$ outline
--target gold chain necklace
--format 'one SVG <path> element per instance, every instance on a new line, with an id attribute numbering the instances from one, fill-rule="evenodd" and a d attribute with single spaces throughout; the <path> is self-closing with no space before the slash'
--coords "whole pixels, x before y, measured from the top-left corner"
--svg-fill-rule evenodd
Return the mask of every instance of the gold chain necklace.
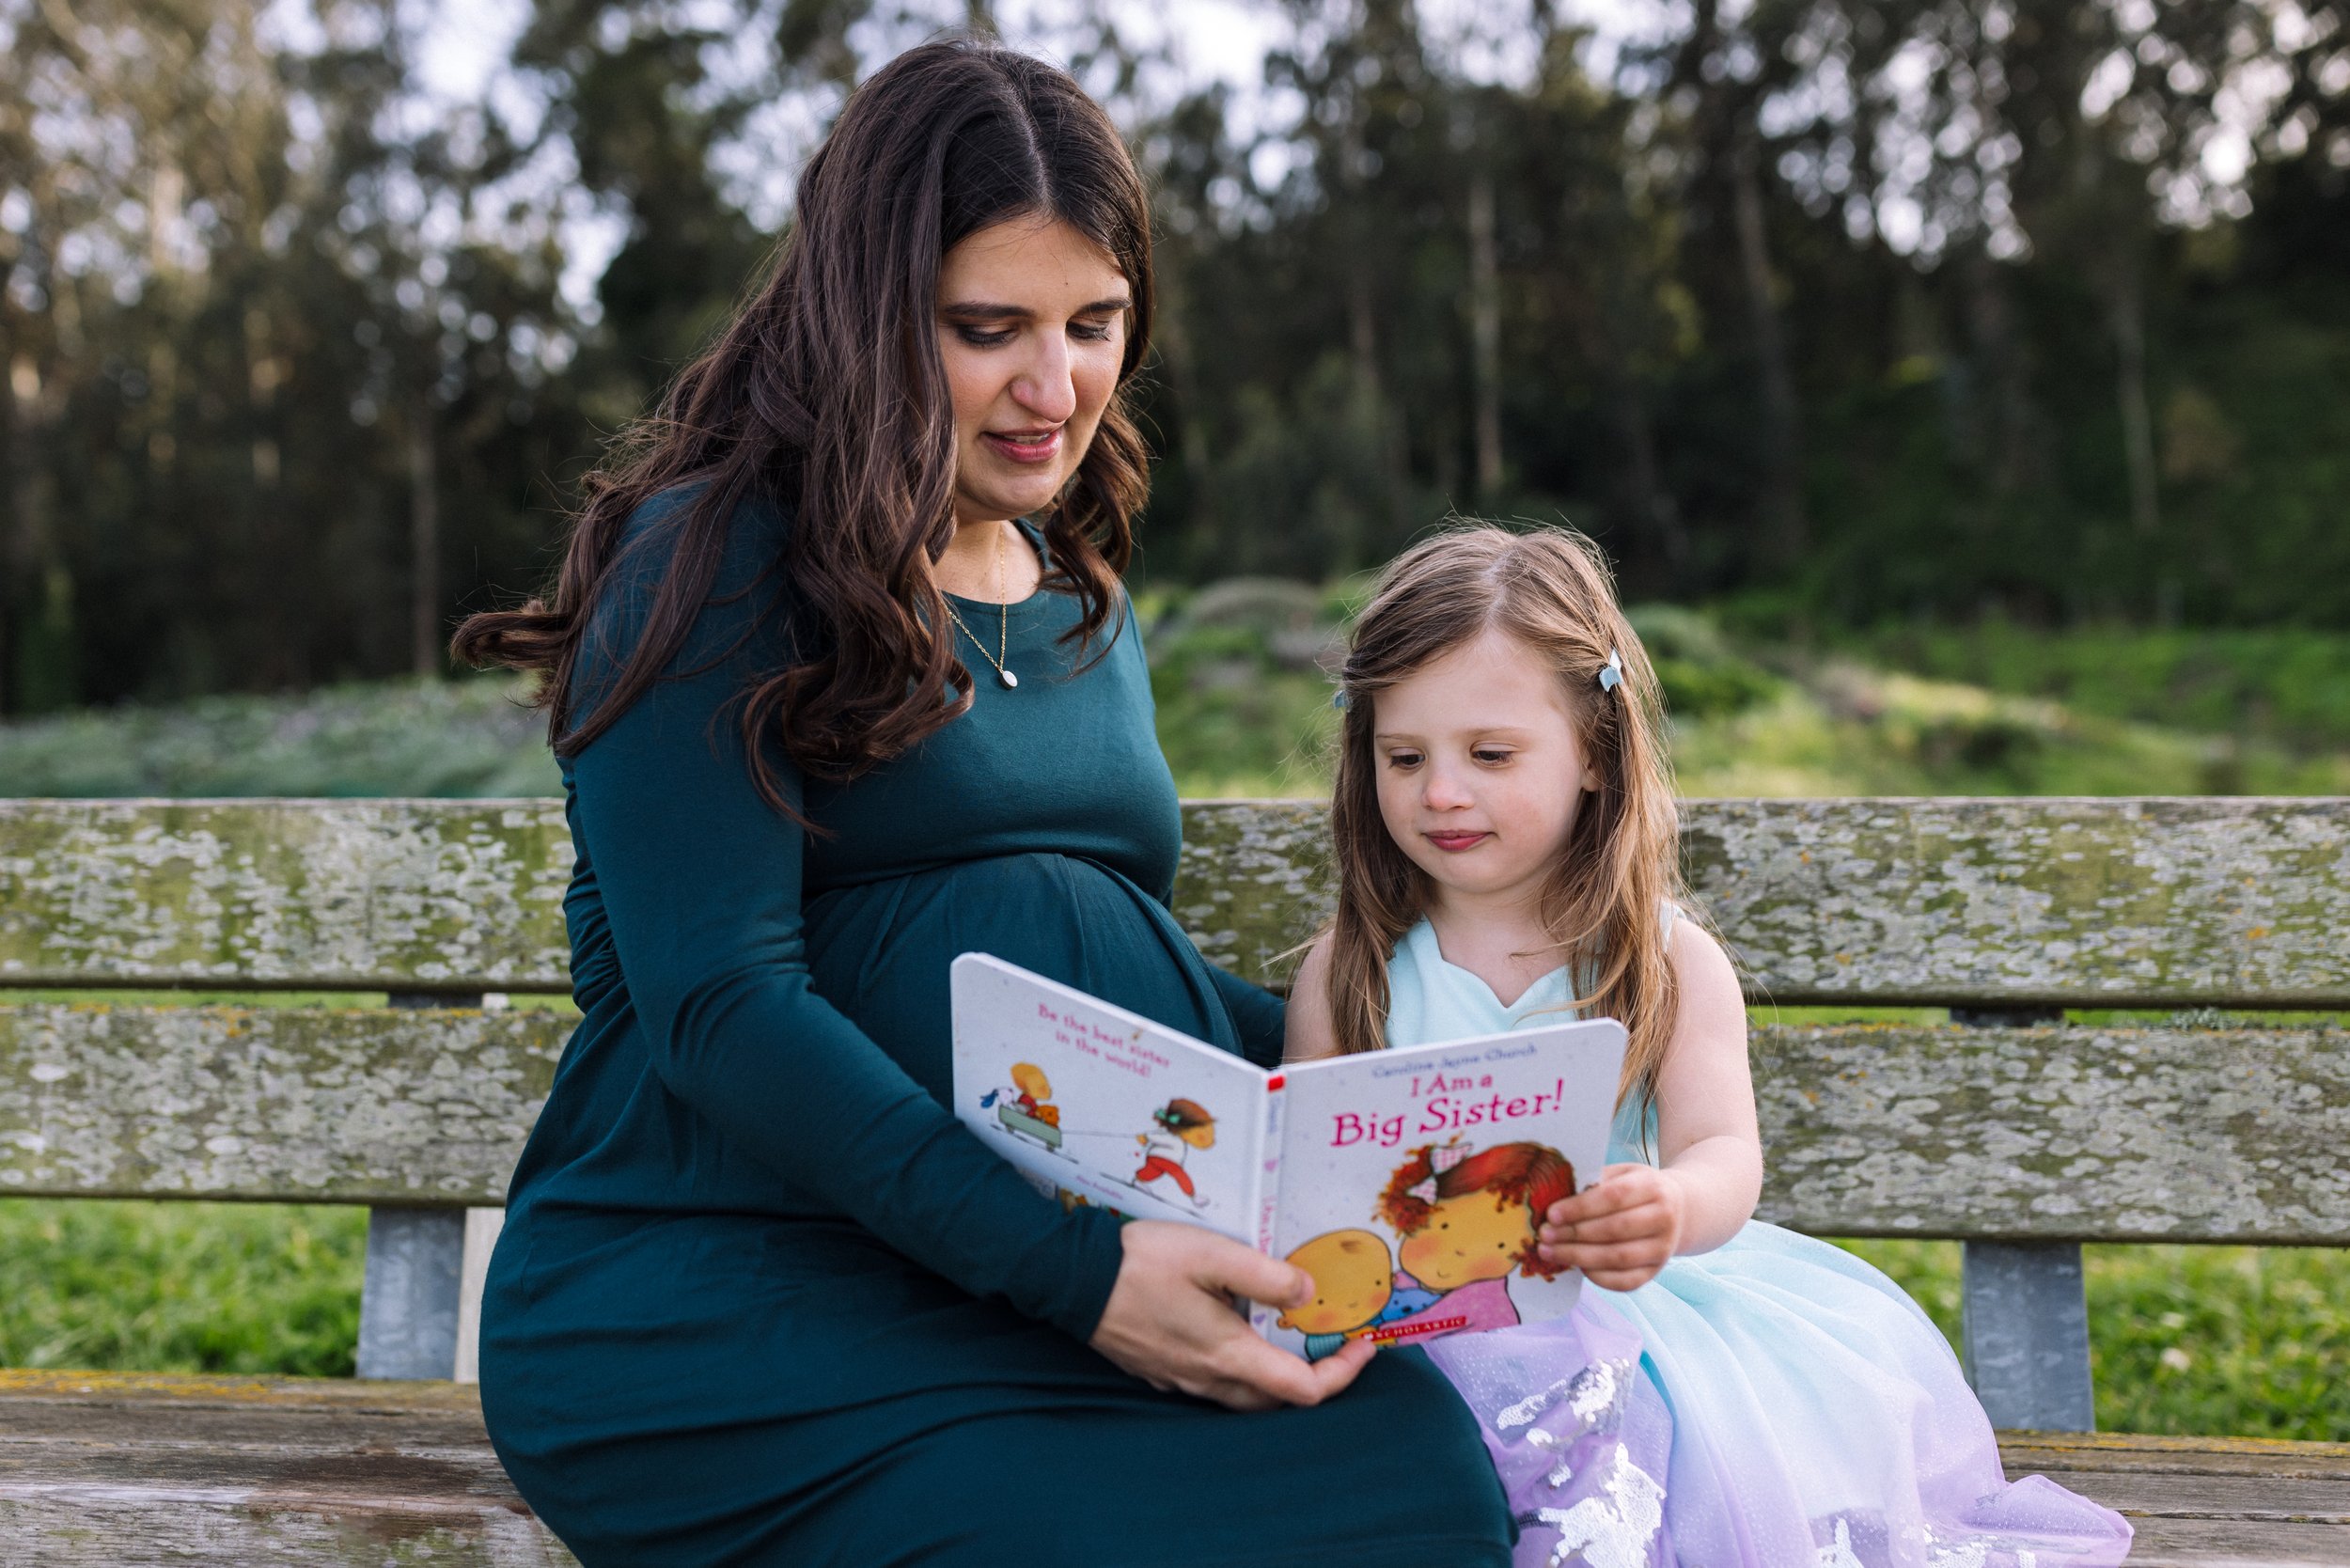
<path id="1" fill-rule="evenodd" d="M 954 607 L 951 598 L 941 594 L 950 618 L 995 669 L 1001 684 L 1007 689 L 1017 688 L 1018 678 L 1007 667 L 1009 604 L 1004 597 L 1004 538 L 999 530 L 995 557 L 995 584 L 999 611 L 999 649 L 992 655 L 979 638 L 972 633 Z"/>

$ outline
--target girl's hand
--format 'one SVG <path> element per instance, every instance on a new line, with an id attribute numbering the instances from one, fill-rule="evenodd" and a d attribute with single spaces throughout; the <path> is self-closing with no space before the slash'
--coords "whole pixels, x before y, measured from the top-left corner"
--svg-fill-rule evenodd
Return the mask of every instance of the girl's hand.
<path id="1" fill-rule="evenodd" d="M 1234 1295 L 1286 1309 L 1312 1299 L 1314 1283 L 1305 1271 L 1196 1226 L 1137 1219 L 1122 1226 L 1123 1262 L 1090 1344 L 1112 1362 L 1161 1390 L 1177 1389 L 1242 1411 L 1316 1403 L 1344 1389 L 1376 1351 L 1370 1341 L 1351 1341 L 1327 1358 L 1312 1364 L 1262 1340 L 1230 1305 Z"/>
<path id="2" fill-rule="evenodd" d="M 1538 1253 L 1546 1262 L 1578 1268 L 1597 1286 L 1626 1292 L 1651 1280 L 1676 1253 L 1686 1231 L 1688 1202 L 1684 1187 L 1672 1172 L 1636 1163 L 1606 1167 L 1601 1183 L 1550 1206 L 1538 1231 Z"/>

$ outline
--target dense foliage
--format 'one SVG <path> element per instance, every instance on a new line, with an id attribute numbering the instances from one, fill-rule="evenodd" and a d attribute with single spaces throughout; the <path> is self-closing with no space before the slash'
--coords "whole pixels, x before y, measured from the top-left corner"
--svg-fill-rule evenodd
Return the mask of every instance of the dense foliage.
<path id="1" fill-rule="evenodd" d="M 1106 3 L 1061 7 L 1040 31 L 1120 113 L 1157 186 L 1167 314 L 1149 401 L 1163 456 L 1143 573 L 1165 584 L 1255 572 L 1317 581 L 1378 561 L 1449 508 L 1574 522 L 1603 535 L 1637 597 L 1734 600 L 1797 640 L 1885 622 L 2340 626 L 2350 623 L 2350 11 L 2284 0 L 1688 0 L 1653 35 L 1595 44 L 1543 4 L 1462 8 L 1480 37 L 1446 32 L 1405 0 L 1256 0 L 1274 42 L 1260 86 L 1198 86 Z M 860 71 L 932 27 L 990 12 L 947 0 L 539 0 L 483 95 L 431 90 L 395 0 L 320 0 L 262 8 L 199 0 L 0 2 L 0 713 L 433 670 L 452 616 L 538 581 L 577 470 L 724 312 L 788 215 L 788 175 Z M 559 284 L 599 226 L 619 241 L 593 277 Z"/>

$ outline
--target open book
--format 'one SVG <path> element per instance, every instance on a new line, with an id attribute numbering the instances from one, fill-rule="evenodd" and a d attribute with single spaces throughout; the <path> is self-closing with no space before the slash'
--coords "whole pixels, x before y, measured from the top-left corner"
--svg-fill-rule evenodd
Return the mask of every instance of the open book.
<path id="1" fill-rule="evenodd" d="M 1251 1308 L 1252 1324 L 1275 1342 L 1316 1359 L 1358 1336 L 1391 1342 L 1557 1317 L 1573 1308 L 1581 1277 L 1549 1269 L 1533 1251 L 1541 1211 L 1600 1176 L 1626 1036 L 1614 1020 L 1573 1021 L 1490 1037 L 1300 1063 L 1274 1072 L 985 954 L 968 953 L 952 965 L 955 1112 L 981 1139 L 1065 1204 L 1096 1204 L 1128 1216 L 1198 1223 L 1297 1264 L 1314 1277 L 1319 1294 L 1301 1309 Z"/>

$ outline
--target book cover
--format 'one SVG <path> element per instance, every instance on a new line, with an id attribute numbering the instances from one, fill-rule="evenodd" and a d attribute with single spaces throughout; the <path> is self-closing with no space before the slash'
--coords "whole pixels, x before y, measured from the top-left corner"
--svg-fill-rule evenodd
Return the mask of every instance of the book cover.
<path id="1" fill-rule="evenodd" d="M 1549 1268 L 1532 1250 L 1541 1211 L 1600 1176 L 1626 1037 L 1614 1020 L 1568 1021 L 1490 1037 L 1293 1064 L 1273 1073 L 1152 1022 L 984 954 L 964 954 L 953 965 L 955 1111 L 984 1141 L 1065 1204 L 1094 1203 L 1124 1215 L 1197 1223 L 1295 1263 L 1315 1278 L 1317 1296 L 1298 1309 L 1252 1308 L 1251 1322 L 1273 1341 L 1315 1359 L 1356 1337 L 1394 1342 L 1557 1317 L 1574 1306 L 1580 1276 Z"/>

